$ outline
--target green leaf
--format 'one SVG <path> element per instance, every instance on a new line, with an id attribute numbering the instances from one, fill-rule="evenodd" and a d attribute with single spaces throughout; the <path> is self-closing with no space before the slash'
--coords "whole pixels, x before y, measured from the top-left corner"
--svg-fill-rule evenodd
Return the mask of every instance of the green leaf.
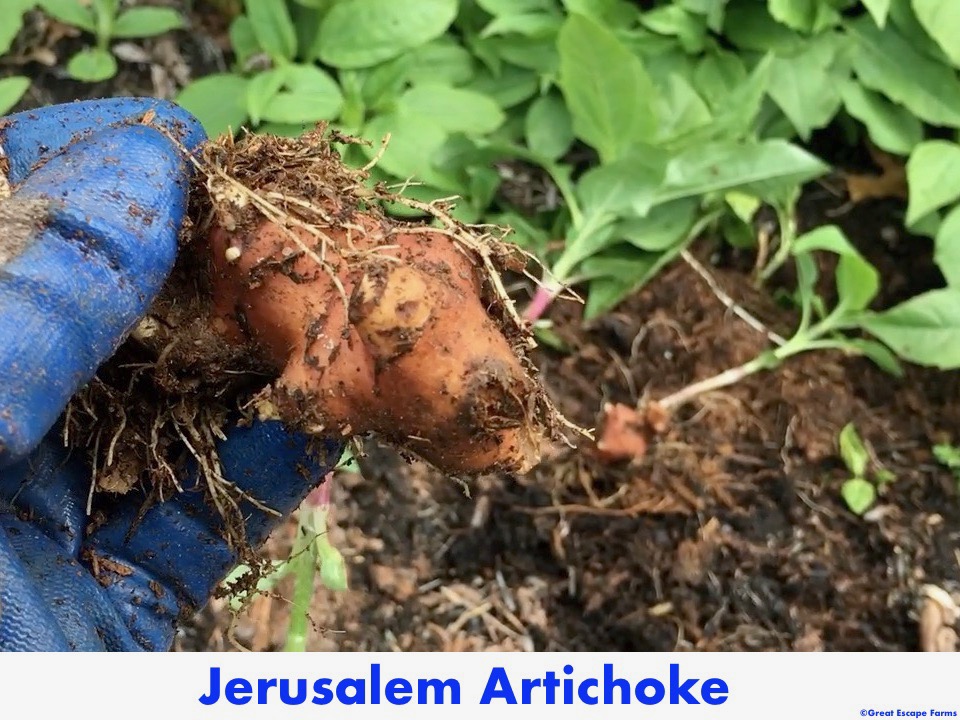
<path id="1" fill-rule="evenodd" d="M 333 591 L 344 591 L 348 589 L 347 572 L 344 559 L 340 552 L 327 543 L 317 542 L 317 560 L 319 567 L 321 581 L 326 588 Z"/>
<path id="2" fill-rule="evenodd" d="M 866 313 L 860 320 L 861 326 L 882 341 L 901 357 L 916 364 L 944 369 L 960 369 L 960 288 L 944 288 L 923 293 L 880 313 Z"/>
<path id="3" fill-rule="evenodd" d="M 584 312 L 584 321 L 592 320 L 612 310 L 632 293 L 634 287 L 634 283 L 624 278 L 613 276 L 599 276 L 589 282 Z M 650 260 L 637 270 L 638 274 L 643 272 L 643 268 L 652 266 L 654 261 Z"/>
<path id="4" fill-rule="evenodd" d="M 447 139 L 447 134 L 436 118 L 396 111 L 374 117 L 364 129 L 363 135 L 374 144 L 374 148 L 364 148 L 371 158 L 379 148 L 379 142 L 389 132 L 390 141 L 377 166 L 382 170 L 404 180 L 410 178 L 432 184 L 435 173 L 432 164 L 433 157 Z"/>
<path id="5" fill-rule="evenodd" d="M 859 477 L 865 477 L 869 461 L 869 454 L 858 433 L 853 423 L 849 423 L 841 429 L 838 438 L 838 442 L 841 458 L 852 475 Z"/>
<path id="6" fill-rule="evenodd" d="M 891 0 L 889 19 L 901 35 L 916 51 L 942 65 L 949 65 L 949 59 L 937 42 L 931 38 L 918 19 L 913 9 L 911 0 Z"/>
<path id="7" fill-rule="evenodd" d="M 740 87 L 746 82 L 748 75 L 745 64 L 738 54 L 730 51 L 719 49 L 712 49 L 698 63 L 694 71 L 693 80 L 695 86 L 702 97 L 707 101 L 711 108 L 716 109 L 726 104 L 731 92 Z"/>
<path id="8" fill-rule="evenodd" d="M 623 300 L 652 277 L 658 267 L 658 255 L 649 253 L 645 253 L 635 258 L 624 257 L 602 258 L 592 258 L 586 262 L 584 270 L 586 274 L 593 276 L 589 283 L 584 315 L 584 319 L 589 321 L 613 309 Z"/>
<path id="9" fill-rule="evenodd" d="M 874 267 L 859 254 L 853 253 L 840 255 L 836 273 L 836 280 L 838 292 L 838 310 L 845 312 L 850 312 L 862 310 L 868 306 L 879 290 L 879 274 Z"/>
<path id="10" fill-rule="evenodd" d="M 316 41 L 322 19 L 334 0 L 311 0 L 313 7 L 301 0 L 295 0 L 294 4 L 289 7 L 292 22 L 296 35 L 297 58 L 304 62 L 311 61 L 315 58 L 309 57 L 309 49 L 313 47 Z"/>
<path id="11" fill-rule="evenodd" d="M 585 260 L 581 268 L 581 275 L 589 280 L 584 318 L 589 321 L 612 309 L 624 299 L 641 288 L 681 251 L 685 244 L 679 243 L 665 252 L 653 253 L 642 251 L 628 245 L 615 245 L 595 256 Z"/>
<path id="12" fill-rule="evenodd" d="M 773 60 L 773 55 L 769 54 L 757 63 L 748 77 L 733 88 L 718 102 L 714 105 L 715 120 L 711 123 L 713 133 L 708 139 L 715 139 L 727 141 L 738 141 L 755 135 L 754 127 L 768 91 Z"/>
<path id="13" fill-rule="evenodd" d="M 815 258 L 811 253 L 797 253 L 794 246 L 793 253 L 797 276 L 797 287 L 795 295 L 797 301 L 801 308 L 802 314 L 801 330 L 805 330 L 810 324 L 815 305 L 820 300 L 816 293 L 816 286 L 819 276 L 819 272 Z"/>
<path id="14" fill-rule="evenodd" d="M 251 57 L 262 50 L 257 39 L 252 23 L 246 15 L 239 15 L 230 25 L 229 32 L 230 43 L 238 63 L 242 68 Z"/>
<path id="15" fill-rule="evenodd" d="M 253 124 L 258 125 L 262 122 L 265 109 L 273 98 L 280 92 L 286 79 L 287 71 L 287 65 L 260 73 L 252 77 L 246 87 L 246 100 L 248 113 Z"/>
<path id="16" fill-rule="evenodd" d="M 755 249 L 757 245 L 757 238 L 753 226 L 730 213 L 724 213 L 719 219 L 717 229 L 720 236 L 732 247 L 740 249 Z"/>
<path id="17" fill-rule="evenodd" d="M 477 5 L 491 15 L 496 16 L 512 15 L 512 14 L 542 11 L 557 11 L 557 5 L 556 0 L 475 0 Z"/>
<path id="18" fill-rule="evenodd" d="M 442 35 L 452 23 L 457 14 L 458 0 L 342 0 L 334 5 L 323 19 L 313 55 L 329 65 L 343 69 L 368 67 L 396 57 L 413 48 L 424 44 Z"/>
<path id="19" fill-rule="evenodd" d="M 935 245 L 934 258 L 949 286 L 960 289 L 960 204 L 952 209 L 943 221 L 935 238 Z"/>
<path id="20" fill-rule="evenodd" d="M 529 70 L 512 66 L 504 66 L 501 72 L 497 74 L 482 72 L 472 81 L 465 86 L 465 88 L 481 93 L 492 98 L 503 109 L 510 109 L 522 103 L 535 95 L 540 85 L 537 74 Z"/>
<path id="21" fill-rule="evenodd" d="M 785 187 L 793 187 L 820 176 L 830 169 L 827 165 L 804 150 L 783 140 L 774 139 L 757 142 L 719 142 L 685 151 L 669 162 L 657 199 L 661 201 L 736 189 L 763 198 Z"/>
<path id="22" fill-rule="evenodd" d="M 292 60 L 297 54 L 297 40 L 296 31 L 284 0 L 245 0 L 246 13 L 251 22 L 254 33 L 261 48 L 275 60 L 283 59 Z"/>
<path id="23" fill-rule="evenodd" d="M 677 0 L 677 4 L 689 11 L 704 15 L 708 26 L 713 32 L 717 33 L 721 32 L 727 4 L 730 0 Z"/>
<path id="24" fill-rule="evenodd" d="M 909 191 L 909 197 L 906 219 L 907 227 L 927 214 L 960 198 L 960 145 L 942 140 L 929 140 L 916 146 L 907 163 L 906 167 Z"/>
<path id="25" fill-rule="evenodd" d="M 540 346 L 544 346 L 563 353 L 568 354 L 571 349 L 561 336 L 553 329 L 551 321 L 547 320 L 539 320 L 534 324 L 532 329 L 535 339 Z"/>
<path id="26" fill-rule="evenodd" d="M 960 469 L 960 448 L 947 444 L 937 444 L 932 447 L 933 454 L 939 463 L 952 470 L 956 470 Z"/>
<path id="27" fill-rule="evenodd" d="M 343 104 L 343 97 L 340 88 L 330 75 L 314 65 L 301 65 L 295 64 L 286 67 L 283 85 L 284 89 L 274 95 L 269 101 L 263 111 L 263 118 L 268 121 L 282 124 L 313 123 L 322 120 L 332 120 L 338 116 Z"/>
<path id="28" fill-rule="evenodd" d="M 752 0 L 731 3 L 728 8 L 724 22 L 723 34 L 728 40 L 741 49 L 765 53 L 772 50 L 783 52 L 797 51 L 806 42 L 802 35 L 776 21 L 763 6 Z"/>
<path id="29" fill-rule="evenodd" d="M 28 77 L 20 76 L 13 76 L 0 79 L 0 116 L 2 116 L 12 109 L 20 100 L 29 87 L 31 82 Z"/>
<path id="30" fill-rule="evenodd" d="M 879 273 L 863 257 L 849 241 L 840 229 L 833 225 L 824 225 L 804 234 L 794 241 L 792 251 L 795 256 L 817 250 L 824 250 L 840 255 L 836 273 L 836 283 L 839 297 L 838 310 L 847 312 L 864 310 L 879 291 Z"/>
<path id="31" fill-rule="evenodd" d="M 392 108 L 397 98 L 408 83 L 410 66 L 410 56 L 408 55 L 381 64 L 366 71 L 357 71 L 358 77 L 362 78 L 361 99 L 370 107 L 379 110 L 387 111 Z"/>
<path id="32" fill-rule="evenodd" d="M 954 70 L 922 54 L 890 23 L 881 31 L 868 16 L 847 23 L 847 29 L 856 40 L 853 58 L 853 68 L 861 82 L 868 88 L 882 93 L 894 101 L 904 105 L 919 118 L 932 124 L 960 127 L 960 80 Z"/>
<path id="33" fill-rule="evenodd" d="M 402 112 L 411 115 L 419 114 L 431 119 L 448 133 L 461 132 L 468 134 L 484 134 L 492 132 L 504 122 L 505 115 L 495 101 L 485 95 L 471 90 L 454 88 L 440 84 L 420 84 L 406 91 L 398 101 L 398 106 Z"/>
<path id="34" fill-rule="evenodd" d="M 554 37 L 563 22 L 558 15 L 539 12 L 528 12 L 497 16 L 481 33 L 481 37 L 489 37 L 514 33 L 518 34 L 527 38 L 535 38 Z"/>
<path id="35" fill-rule="evenodd" d="M 881 488 L 890 483 L 896 481 L 896 475 L 891 471 L 884 468 L 880 468 L 875 471 L 873 475 L 873 479 L 877 486 Z"/>
<path id="36" fill-rule="evenodd" d="M 675 245 L 686 237 L 694 223 L 700 203 L 697 199 L 682 199 L 660 205 L 652 209 L 645 217 L 625 219 L 618 223 L 614 230 L 614 236 L 625 241 L 642 250 L 657 252 L 665 250 Z"/>
<path id="37" fill-rule="evenodd" d="M 884 371 L 896 377 L 900 378 L 904 376 L 904 372 L 902 366 L 895 355 L 884 345 L 879 342 L 865 338 L 848 338 L 843 341 L 854 350 L 862 354 Z"/>
<path id="38" fill-rule="evenodd" d="M 117 71 L 117 62 L 109 51 L 91 47 L 82 50 L 75 54 L 69 61 L 66 68 L 68 73 L 75 79 L 87 82 L 99 82 L 113 77 Z"/>
<path id="39" fill-rule="evenodd" d="M 868 90 L 855 80 L 845 84 L 841 92 L 845 108 L 850 115 L 863 122 L 873 143 L 882 149 L 893 154 L 908 155 L 923 138 L 923 124 L 903 106 L 894 104 L 878 93 Z"/>
<path id="40" fill-rule="evenodd" d="M 960 8 L 954 0 L 912 0 L 912 5 L 918 20 L 925 30 L 939 45 L 955 66 L 960 66 Z"/>
<path id="41" fill-rule="evenodd" d="M 466 49 L 449 37 L 443 37 L 416 48 L 403 57 L 408 60 L 407 78 L 412 84 L 438 82 L 458 86 L 468 82 L 474 77 L 476 69 L 473 57 Z"/>
<path id="42" fill-rule="evenodd" d="M 95 33 L 97 28 L 96 19 L 92 10 L 89 6 L 83 5 L 76 0 L 40 0 L 40 6 L 46 13 L 61 22 L 91 33 Z"/>
<path id="43" fill-rule="evenodd" d="M 247 121 L 247 80 L 241 76 L 225 73 L 205 76 L 187 85 L 176 98 L 176 102 L 190 112 L 200 121 L 208 135 L 213 138 L 229 131 L 234 135 Z"/>
<path id="44" fill-rule="evenodd" d="M 713 117 L 707 104 L 692 85 L 680 73 L 673 73 L 668 76 L 667 82 L 661 84 L 662 91 L 659 100 L 660 131 L 657 142 L 665 146 L 672 141 L 683 142 L 684 138 L 698 129 L 711 125 Z"/>
<path id="45" fill-rule="evenodd" d="M 563 155 L 570 147 L 574 139 L 572 120 L 563 99 L 558 94 L 551 92 L 540 97 L 532 102 L 525 117 L 525 134 L 528 147 L 535 153 L 546 159 L 553 160 Z"/>
<path id="46" fill-rule="evenodd" d="M 171 8 L 153 7 L 135 7 L 121 13 L 117 18 L 113 27 L 112 36 L 116 38 L 139 38 L 156 36 L 166 32 L 184 27 L 184 21 L 180 14 Z"/>
<path id="47" fill-rule="evenodd" d="M 8 7 L 3 10 L 4 22 L 0 24 L 0 55 L 6 54 L 9 50 L 22 27 L 24 13 L 35 5 L 35 0 L 8 0 Z"/>
<path id="48" fill-rule="evenodd" d="M 676 37 L 684 51 L 692 54 L 701 52 L 705 46 L 707 30 L 705 17 L 687 12 L 683 7 L 675 4 L 656 8 L 645 13 L 641 16 L 641 21 L 644 26 L 657 33 Z"/>
<path id="49" fill-rule="evenodd" d="M 623 28 L 631 26 L 640 14 L 639 8 L 634 3 L 627 0 L 561 0 L 568 14 L 578 14 L 587 16 L 611 28 Z"/>
<path id="50" fill-rule="evenodd" d="M 558 41 L 560 56 L 560 84 L 572 116 L 574 131 L 579 138 L 596 149 L 605 164 L 622 156 L 631 145 L 652 139 L 657 132 L 656 91 L 639 58 L 621 44 L 612 32 L 581 15 L 571 15 L 561 29 Z"/>
<path id="51" fill-rule="evenodd" d="M 618 240 L 614 235 L 614 227 L 612 223 L 612 218 L 604 216 L 596 219 L 585 232 L 575 232 L 574 236 L 567 238 L 563 251 L 553 266 L 553 275 L 557 281 L 566 282 L 574 275 L 574 271 L 579 264 L 600 252 Z"/>
<path id="52" fill-rule="evenodd" d="M 881 28 L 885 26 L 891 3 L 891 0 L 862 0 L 863 4 L 867 9 L 877 26 Z"/>
<path id="53" fill-rule="evenodd" d="M 828 3 L 821 0 L 768 0 L 768 8 L 773 18 L 787 26 L 799 31 L 809 33 L 817 33 L 838 23 L 840 19 L 839 13 Z"/>
<path id="54" fill-rule="evenodd" d="M 870 482 L 858 477 L 845 481 L 841 487 L 841 495 L 849 509 L 856 515 L 861 515 L 873 505 L 876 500 L 876 489 Z"/>
<path id="55" fill-rule="evenodd" d="M 501 37 L 492 37 L 485 40 L 498 57 L 508 62 L 523 68 L 534 70 L 545 76 L 554 76 L 558 73 L 559 61 L 559 56 L 555 38 L 553 36 L 540 39 L 526 38 L 516 35 Z"/>
<path id="56" fill-rule="evenodd" d="M 653 205 L 663 181 L 667 160 L 665 155 L 649 149 L 638 149 L 614 163 L 596 166 L 585 172 L 578 182 L 576 190 L 578 198 L 587 213 L 627 214 L 645 215 Z"/>
<path id="57" fill-rule="evenodd" d="M 747 223 L 751 223 L 762 205 L 762 201 L 758 198 L 743 192 L 732 191 L 725 194 L 724 200 L 738 218 Z"/>
<path id="58" fill-rule="evenodd" d="M 823 36 L 813 39 L 798 53 L 774 57 L 772 64 L 768 93 L 788 118 L 804 141 L 809 140 L 812 131 L 825 126 L 833 119 L 841 104 L 841 93 L 837 75 L 843 73 L 834 67 L 840 48 L 839 36 Z"/>
<path id="59" fill-rule="evenodd" d="M 935 238 L 942 224 L 942 220 L 939 212 L 935 211 L 920 218 L 910 226 L 910 231 L 916 235 L 933 239 Z"/>

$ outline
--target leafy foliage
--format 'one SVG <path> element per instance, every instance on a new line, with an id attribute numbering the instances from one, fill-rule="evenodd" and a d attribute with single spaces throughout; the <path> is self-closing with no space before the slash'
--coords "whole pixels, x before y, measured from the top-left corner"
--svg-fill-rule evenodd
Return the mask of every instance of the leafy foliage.
<path id="1" fill-rule="evenodd" d="M 950 0 L 664 0 L 643 4 L 614 0 L 247 0 L 229 28 L 235 59 L 229 71 L 194 80 L 177 98 L 214 134 L 248 128 L 281 134 L 298 134 L 319 120 L 372 141 L 369 147 L 350 147 L 353 162 L 366 163 L 378 156 L 380 139 L 390 139 L 374 170 L 375 180 L 410 185 L 408 192 L 426 200 L 457 195 L 460 219 L 510 224 L 514 240 L 539 256 L 547 269 L 538 312 L 570 284 L 585 288 L 587 318 L 608 311 L 679 255 L 693 238 L 709 231 L 742 248 L 756 243 L 755 218 L 764 205 L 780 220 L 757 282 L 769 282 L 778 268 L 794 264 L 801 281 L 795 292 L 808 326 L 826 332 L 817 343 L 842 331 L 847 352 L 865 354 L 893 371 L 896 355 L 912 362 L 944 368 L 960 368 L 960 73 L 960 5 Z M 932 237 L 946 285 L 880 312 L 870 309 L 882 279 L 834 228 L 798 239 L 794 206 L 803 186 L 831 170 L 806 148 L 814 133 L 833 124 L 854 143 L 867 142 L 905 159 L 910 195 L 905 221 L 909 230 Z M 118 0 L 14 0 L 0 14 L 0 51 L 9 46 L 24 11 L 39 3 L 46 13 L 96 36 L 97 43 L 71 59 L 67 69 L 76 76 L 95 79 L 114 71 L 109 39 L 163 32 L 182 21 L 162 8 L 119 9 Z M 807 281 L 815 253 L 837 253 L 839 305 L 825 316 Z M 542 178 L 543 193 L 518 198 L 510 180 L 518 171 Z M 0 82 L 0 106 L 15 102 L 23 80 Z"/>
<path id="2" fill-rule="evenodd" d="M 75 79 L 90 82 L 106 81 L 117 72 L 117 63 L 109 47 L 111 40 L 150 37 L 183 27 L 183 18 L 171 8 L 159 7 L 137 7 L 121 10 L 119 0 L 6 0 L 0 10 L 0 55 L 7 53 L 22 27 L 24 14 L 31 10 L 39 9 L 58 21 L 94 36 L 96 45 L 83 48 L 70 58 L 66 67 L 68 74 Z M 21 82 L 18 86 L 0 84 L 0 113 L 9 111 L 29 85 L 23 86 Z M 21 88 L 21 94 L 15 96 L 14 87 Z"/>
<path id="3" fill-rule="evenodd" d="M 954 29 L 960 20 L 960 6 L 940 0 L 766 0 L 673 0 L 644 10 L 626 1 L 538 0 L 417 3 L 424 15 L 415 22 L 396 3 L 362 0 L 289 5 L 279 0 L 249 0 L 247 14 L 235 20 L 233 36 L 246 38 L 238 55 L 240 65 L 265 52 L 275 66 L 316 62 L 340 89 L 316 81 L 313 88 L 326 102 L 308 102 L 306 92 L 286 86 L 307 110 L 300 121 L 331 120 L 341 129 L 376 140 L 390 134 L 390 142 L 378 166 L 378 180 L 422 183 L 414 191 L 426 198 L 459 195 L 461 218 L 507 223 L 515 228 L 515 240 L 541 256 L 548 270 L 537 313 L 568 284 L 586 285 L 588 319 L 610 309 L 678 255 L 695 236 L 713 230 L 740 247 L 754 242 L 753 220 L 762 205 L 774 208 L 781 228 L 759 280 L 767 280 L 787 262 L 812 269 L 811 252 L 839 252 L 839 303 L 827 326 L 813 322 L 812 284 L 797 289 L 805 321 L 831 335 L 842 328 L 867 331 L 876 341 L 849 334 L 844 347 L 896 371 L 895 353 L 914 363 L 960 368 L 960 314 L 954 288 L 960 277 L 960 145 L 942 134 L 960 128 L 960 79 Z M 905 222 L 913 229 L 935 234 L 936 258 L 949 284 L 882 313 L 869 312 L 881 280 L 835 228 L 810 236 L 796 249 L 795 203 L 802 187 L 831 169 L 803 147 L 814 132 L 835 122 L 852 137 L 905 157 L 911 194 Z M 273 69 L 247 79 L 245 110 L 237 101 L 237 80 L 204 79 L 181 98 L 216 132 L 241 124 L 297 133 L 303 126 L 277 125 L 269 108 L 282 99 L 283 82 L 261 79 Z M 556 200 L 527 206 L 506 200 L 504 162 L 536 167 L 555 189 Z M 371 12 L 377 20 L 347 23 Z M 249 77 L 239 65 L 234 77 Z"/>

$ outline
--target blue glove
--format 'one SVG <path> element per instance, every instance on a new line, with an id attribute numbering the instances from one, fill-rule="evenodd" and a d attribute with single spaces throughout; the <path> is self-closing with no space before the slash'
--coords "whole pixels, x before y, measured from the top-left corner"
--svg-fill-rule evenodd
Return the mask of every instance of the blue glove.
<path id="1" fill-rule="evenodd" d="M 169 650 L 178 622 L 200 608 L 237 559 L 223 538 L 222 520 L 205 503 L 193 477 L 183 479 L 184 492 L 138 516 L 145 500 L 138 490 L 129 492 L 110 509 L 107 523 L 89 529 L 85 511 L 91 470 L 65 450 L 56 427 L 67 401 L 114 352 L 157 295 L 173 265 L 187 202 L 191 166 L 159 126 L 192 151 L 206 138 L 196 119 L 170 103 L 147 98 L 73 103 L 17 114 L 0 121 L 0 146 L 9 160 L 13 197 L 0 201 L 0 650 L 91 651 Z M 330 465 L 307 451 L 307 439 L 273 422 L 233 428 L 218 448 L 224 472 L 240 489 L 286 516 L 310 490 L 322 481 Z M 255 546 L 265 540 L 278 518 L 242 503 L 248 541 Z M 336 459 L 341 447 L 331 441 L 323 456 Z M 138 122 L 149 110 L 156 113 L 149 126 Z"/>

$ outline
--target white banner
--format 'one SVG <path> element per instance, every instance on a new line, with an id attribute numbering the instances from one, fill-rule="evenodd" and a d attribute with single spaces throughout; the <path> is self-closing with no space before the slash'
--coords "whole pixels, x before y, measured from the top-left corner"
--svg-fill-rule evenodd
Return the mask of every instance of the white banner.
<path id="1" fill-rule="evenodd" d="M 530 716 L 532 708 L 548 708 L 550 718 L 794 718 L 841 720 L 869 717 L 958 717 L 960 664 L 955 654 L 711 654 L 499 654 L 362 654 L 165 653 L 140 655 L 12 654 L 0 655 L 0 675 L 3 679 L 5 716 L 72 716 L 78 711 L 94 713 L 97 720 L 117 718 L 140 720 L 182 718 L 367 718 L 381 720 L 398 718 L 451 720 L 463 708 L 471 718 L 492 711 L 497 720 Z"/>

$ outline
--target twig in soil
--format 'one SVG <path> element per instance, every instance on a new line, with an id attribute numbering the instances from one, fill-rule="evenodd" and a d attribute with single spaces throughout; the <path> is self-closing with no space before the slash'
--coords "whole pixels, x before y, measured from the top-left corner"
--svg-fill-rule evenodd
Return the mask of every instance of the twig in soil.
<path id="1" fill-rule="evenodd" d="M 595 507 L 579 504 L 569 504 L 537 507 L 517 506 L 512 506 L 511 509 L 524 514 L 538 516 L 542 515 L 573 514 L 609 517 L 633 517 L 638 515 L 658 512 L 660 508 L 658 504 L 654 504 L 647 500 L 644 500 L 625 508 L 617 508 Z"/>
<path id="2" fill-rule="evenodd" d="M 731 296 L 726 293 L 717 281 L 701 263 L 686 249 L 681 252 L 682 259 L 704 280 L 721 303 L 749 326 L 755 330 L 763 334 L 773 343 L 778 346 L 786 344 L 787 340 L 780 335 L 768 329 L 762 322 L 733 300 Z"/>

